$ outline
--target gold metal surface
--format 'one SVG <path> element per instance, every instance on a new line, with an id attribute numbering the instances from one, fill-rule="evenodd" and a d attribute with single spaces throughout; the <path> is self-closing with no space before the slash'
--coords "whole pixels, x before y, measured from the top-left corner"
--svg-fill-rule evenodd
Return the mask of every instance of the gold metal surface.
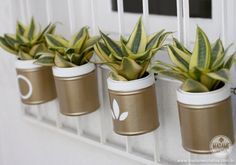
<path id="1" fill-rule="evenodd" d="M 150 132 L 158 128 L 159 124 L 157 109 L 156 96 L 155 89 L 155 85 L 153 85 L 147 88 L 135 91 L 129 92 L 121 92 L 109 90 L 109 95 L 111 106 L 113 110 L 113 124 L 114 131 L 118 134 L 123 135 L 129 135 L 127 136 L 143 134 L 149 132 Z M 119 111 L 119 116 L 118 118 L 114 117 L 114 116 L 118 116 L 118 115 L 114 115 L 114 101 L 117 102 L 119 110 L 115 110 L 117 114 Z M 120 116 L 124 113 L 125 113 L 128 112 L 128 115 L 126 119 L 122 120 L 120 120 Z"/>
<path id="2" fill-rule="evenodd" d="M 60 108 L 60 112 L 65 115 L 72 116 L 77 116 L 82 115 L 93 112 L 94 111 L 98 109 L 100 105 L 99 102 L 98 90 L 97 83 L 96 71 L 95 70 L 85 75 L 75 77 L 65 78 L 58 77 L 54 77 L 55 79 L 56 86 L 59 102 Z"/>
<path id="3" fill-rule="evenodd" d="M 181 130 L 182 140 L 182 144 L 185 149 L 190 152 L 202 154 L 211 153 L 209 145 L 210 145 L 211 140 L 215 137 L 219 135 L 223 135 L 229 138 L 233 145 L 234 141 L 233 121 L 232 114 L 231 99 L 230 97 L 225 100 L 214 104 L 201 106 L 196 106 L 183 104 L 179 102 L 178 103 Z"/>
<path id="4" fill-rule="evenodd" d="M 56 98 L 56 93 L 54 81 L 51 67 L 38 67 L 40 68 L 30 69 L 16 69 L 17 73 L 18 82 L 21 95 L 22 95 L 21 99 L 24 104 L 29 104 L 31 105 L 44 103 L 52 100 Z M 30 93 L 30 88 L 31 86 L 32 91 L 31 95 Z M 27 95 L 29 93 L 28 97 L 23 97 Z"/>

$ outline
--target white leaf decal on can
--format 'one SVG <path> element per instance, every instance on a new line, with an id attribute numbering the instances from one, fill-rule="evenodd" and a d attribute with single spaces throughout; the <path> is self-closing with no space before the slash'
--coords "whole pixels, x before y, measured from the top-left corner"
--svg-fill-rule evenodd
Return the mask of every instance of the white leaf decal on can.
<path id="1" fill-rule="evenodd" d="M 30 98 L 31 97 L 33 92 L 33 88 L 31 83 L 29 79 L 26 77 L 22 75 L 17 75 L 18 82 L 20 79 L 22 80 L 28 85 L 29 89 L 28 93 L 24 95 L 21 93 L 20 94 L 22 99 L 25 99 L 23 100 Z"/>
<path id="2" fill-rule="evenodd" d="M 121 114 L 119 118 L 120 122 L 121 121 L 125 120 L 128 116 L 128 112 L 125 112 Z"/>
<path id="3" fill-rule="evenodd" d="M 115 120 L 124 121 L 128 116 L 128 112 L 123 112 L 120 116 L 120 109 L 118 104 L 116 100 L 114 98 L 112 108 L 113 109 L 112 114 L 113 119 Z"/>
<path id="4" fill-rule="evenodd" d="M 119 117 L 120 109 L 119 111 L 119 106 L 116 100 L 114 98 L 113 103 L 113 110 L 115 119 L 118 119 Z"/>

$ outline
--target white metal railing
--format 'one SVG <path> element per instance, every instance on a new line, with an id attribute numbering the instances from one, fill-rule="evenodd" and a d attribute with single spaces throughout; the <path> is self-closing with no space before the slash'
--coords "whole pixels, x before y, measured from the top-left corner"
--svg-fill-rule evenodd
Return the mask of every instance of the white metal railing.
<path id="1" fill-rule="evenodd" d="M 147 135 L 147 140 L 152 139 L 153 142 L 152 147 L 152 154 L 147 154 L 143 151 L 139 152 L 134 151 L 134 145 L 135 137 L 129 137 L 121 138 L 117 135 L 112 135 L 120 141 L 121 141 L 118 145 L 109 143 L 110 140 L 107 134 L 112 134 L 106 130 L 107 126 L 103 120 L 107 117 L 106 102 L 107 101 L 101 100 L 101 107 L 94 117 L 99 118 L 99 134 L 89 136 L 85 134 L 84 124 L 86 124 L 84 117 L 64 117 L 60 114 L 57 100 L 45 105 L 33 106 L 23 106 L 24 113 L 23 113 L 26 120 L 54 131 L 65 135 L 72 138 L 78 139 L 84 142 L 112 152 L 119 155 L 147 164 L 160 164 L 161 155 L 160 150 L 159 129 Z M 177 16 L 176 20 L 177 34 L 178 38 L 187 46 L 190 47 L 190 29 L 189 4 L 189 0 L 176 0 L 177 6 Z M 220 0 L 221 24 L 221 34 L 224 43 L 228 43 L 226 34 L 227 28 L 227 0 Z M 76 30 L 76 22 L 80 20 L 76 20 L 75 0 L 67 0 L 67 9 L 69 22 L 70 34 L 73 34 Z M 32 13 L 31 6 L 34 1 L 26 0 L 20 0 L 20 11 L 21 18 L 24 23 L 28 23 Z M 117 0 L 118 12 L 118 34 L 125 34 L 125 24 L 124 17 L 123 0 Z M 88 12 L 91 12 L 91 23 L 91 30 L 93 34 L 97 34 L 97 26 L 95 0 L 90 0 L 89 5 Z M 149 5 L 148 0 L 142 0 L 143 8 L 143 20 L 146 26 L 148 33 L 151 25 L 149 13 Z M 103 75 L 106 75 L 105 71 L 100 68 L 98 70 L 98 81 L 100 92 L 100 98 L 104 98 L 105 94 L 104 83 L 105 80 Z M 51 22 L 53 19 L 52 9 L 58 6 L 52 4 L 52 0 L 45 0 L 45 6 L 47 18 L 45 18 L 47 23 Z M 54 117 L 53 121 L 49 122 L 46 119 L 48 114 L 44 111 L 51 108 L 55 109 Z M 72 126 L 69 124 L 72 129 L 65 128 L 65 120 L 72 120 Z M 14 5 L 15 0 L 11 0 L 11 5 Z M 194 156 L 189 154 L 188 160 Z M 146 138 L 146 134 L 144 137 L 140 136 L 141 138 Z M 13 17 L 12 20 L 16 20 Z"/>

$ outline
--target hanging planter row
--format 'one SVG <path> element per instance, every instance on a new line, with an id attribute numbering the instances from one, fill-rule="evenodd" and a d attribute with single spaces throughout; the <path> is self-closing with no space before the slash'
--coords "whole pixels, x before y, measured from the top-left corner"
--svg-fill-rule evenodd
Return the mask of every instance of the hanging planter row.
<path id="1" fill-rule="evenodd" d="M 60 112 L 65 115 L 74 116 L 84 115 L 97 110 L 99 107 L 99 101 L 96 70 L 96 65 L 107 65 L 110 69 L 110 75 L 107 80 L 109 97 L 112 110 L 113 123 L 115 132 L 121 135 L 137 135 L 146 133 L 157 129 L 159 125 L 155 88 L 155 84 L 154 73 L 163 74 L 182 81 L 182 85 L 177 91 L 177 98 L 183 147 L 188 151 L 198 153 L 211 153 L 212 149 L 210 145 L 213 139 L 219 136 L 223 136 L 228 138 L 234 144 L 234 137 L 232 113 L 229 79 L 229 70 L 235 60 L 235 54 L 226 57 L 227 49 L 225 50 L 220 39 L 211 45 L 206 34 L 198 26 L 196 32 L 196 42 L 192 53 L 180 43 L 177 39 L 173 38 L 173 44 L 164 44 L 165 40 L 171 32 L 160 31 L 151 35 L 146 34 L 141 18 L 140 17 L 131 35 L 127 38 L 121 36 L 119 41 L 115 41 L 107 35 L 100 31 L 100 36 L 89 36 L 88 27 L 84 27 L 69 40 L 55 34 L 55 24 L 50 24 L 41 31 L 37 31 L 34 20 L 27 26 L 17 22 L 16 34 L 6 34 L 0 38 L 0 44 L 2 48 L 11 53 L 16 55 L 17 59 L 16 64 L 17 75 L 21 96 L 22 103 L 31 105 L 44 103 L 59 97 Z M 152 65 L 150 65 L 153 56 L 161 49 L 167 50 L 170 58 L 173 64 L 168 64 L 161 61 L 157 61 Z M 95 53 L 99 57 L 100 61 L 91 60 Z"/>

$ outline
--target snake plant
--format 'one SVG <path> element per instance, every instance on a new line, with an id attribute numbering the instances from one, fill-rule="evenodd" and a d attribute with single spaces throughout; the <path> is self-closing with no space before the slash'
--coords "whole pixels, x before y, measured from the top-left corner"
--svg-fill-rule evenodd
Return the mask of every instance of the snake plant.
<path id="1" fill-rule="evenodd" d="M 53 34 L 47 34 L 46 37 L 46 42 L 51 52 L 41 52 L 37 54 L 39 57 L 35 63 L 40 65 L 49 66 L 55 66 L 64 68 L 78 66 L 82 65 L 88 62 L 93 55 L 94 51 L 93 45 L 100 39 L 100 36 L 98 36 L 90 37 L 88 30 L 88 27 L 83 27 L 79 32 L 74 35 L 73 36 L 71 40 L 66 39 L 61 36 Z"/>
<path id="2" fill-rule="evenodd" d="M 192 53 L 185 47 L 175 38 L 173 40 L 173 44 L 168 46 L 168 53 L 173 65 L 165 63 L 161 61 L 156 61 L 154 66 L 151 68 L 154 72 L 166 75 L 174 78 L 183 81 L 183 83 L 181 87 L 183 91 L 190 92 L 205 92 L 212 91 L 218 89 L 222 86 L 229 81 L 229 71 L 232 65 L 235 60 L 236 55 L 234 52 L 231 56 L 226 55 L 228 48 L 225 50 L 222 43 L 221 38 L 217 39 L 215 43 L 211 45 L 207 36 L 201 28 L 197 26 L 195 45 Z"/>
<path id="3" fill-rule="evenodd" d="M 56 27 L 55 24 L 49 24 L 42 30 L 37 30 L 34 19 L 32 18 L 30 23 L 28 26 L 24 25 L 20 22 L 17 22 L 16 29 L 16 33 L 14 34 L 4 34 L 4 36 L 0 36 L 0 44 L 1 48 L 2 48 L 8 52 L 15 55 L 21 60 L 31 60 L 37 58 L 36 54 L 41 51 L 46 51 L 47 47 L 45 43 L 45 34 L 50 34 L 54 33 Z"/>
<path id="4" fill-rule="evenodd" d="M 100 31 L 101 36 L 102 40 L 96 43 L 94 47 L 96 53 L 101 60 L 102 64 L 106 64 L 107 66 L 111 68 L 111 78 L 118 81 L 126 81 L 138 79 L 144 77 L 147 72 L 147 69 L 152 57 L 154 56 L 157 51 L 161 49 L 166 38 L 171 32 L 165 32 L 162 30 L 149 36 L 146 34 L 144 27 L 141 17 L 140 17 L 134 29 L 128 39 L 127 39 L 121 35 L 120 40 L 116 41 L 112 40 L 109 36 Z"/>

